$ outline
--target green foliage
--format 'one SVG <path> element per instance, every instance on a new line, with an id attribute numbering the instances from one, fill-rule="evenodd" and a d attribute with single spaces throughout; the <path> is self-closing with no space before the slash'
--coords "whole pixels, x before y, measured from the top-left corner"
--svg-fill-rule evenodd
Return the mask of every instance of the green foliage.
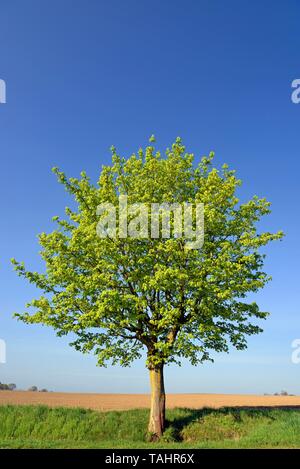
<path id="1" fill-rule="evenodd" d="M 205 412 L 196 420 L 182 430 L 182 438 L 186 441 L 221 441 L 225 439 L 230 439 L 237 440 L 249 433 L 257 423 L 258 415 L 260 424 L 266 424 L 270 423 L 270 417 L 268 417 L 268 412 L 264 412 L 260 413 L 256 411 L 251 413 L 251 411 L 230 411 L 221 409 L 223 410 L 213 412 L 209 410 Z"/>
<path id="2" fill-rule="evenodd" d="M 102 413 L 79 408 L 72 409 L 64 408 L 49 408 L 45 406 L 8 406 L 0 406 L 0 435 L 4 438 L 26 438 L 56 440 L 61 439 L 77 441 L 87 440 L 88 441 L 99 441 L 111 438 L 134 441 L 139 441 L 144 439 L 147 416 L 143 410 L 136 410 L 128 412 L 112 412 Z"/>
<path id="3" fill-rule="evenodd" d="M 28 271 L 23 264 L 12 259 L 16 271 L 44 292 L 41 297 L 30 302 L 27 311 L 16 316 L 26 323 L 39 323 L 53 327 L 59 336 L 73 333 L 76 337 L 72 344 L 78 351 L 95 353 L 101 366 L 109 362 L 126 366 L 140 356 L 143 348 L 147 350 L 147 366 L 152 367 L 163 363 L 178 362 L 184 357 L 196 364 L 210 359 L 210 351 L 228 351 L 230 343 L 238 349 L 246 348 L 246 336 L 261 332 L 261 328 L 255 323 L 256 318 L 263 319 L 268 314 L 260 311 L 257 303 L 248 303 L 245 296 L 250 292 L 257 292 L 270 279 L 263 270 L 263 257 L 258 248 L 282 237 L 282 233 L 258 233 L 256 226 L 261 217 L 270 212 L 270 203 L 255 196 L 248 202 L 240 203 L 235 193 L 241 182 L 225 164 L 220 171 L 212 166 L 213 153 L 197 162 L 192 153 L 187 153 L 179 137 L 164 156 L 153 147 L 155 138 L 151 136 L 151 145 L 126 159 L 118 155 L 116 149 L 112 146 L 112 166 L 103 166 L 97 185 L 93 186 L 84 171 L 79 178 L 69 178 L 56 167 L 53 171 L 77 204 L 77 210 L 66 209 L 67 219 L 53 218 L 57 226 L 53 232 L 40 234 L 41 256 L 45 264 L 45 271 L 41 273 Z M 195 202 L 204 204 L 205 237 L 202 249 L 186 249 L 182 238 L 173 237 L 169 239 L 99 238 L 95 232 L 99 218 L 96 213 L 97 205 L 107 202 L 117 206 L 119 194 L 128 195 L 128 203 L 172 203 Z"/>
<path id="4" fill-rule="evenodd" d="M 2 383 L 0 381 L 0 390 L 5 390 L 14 391 L 12 390 L 16 389 L 16 385 L 13 383 L 8 384 Z"/>
<path id="5" fill-rule="evenodd" d="M 192 409 L 179 409 L 167 410 L 167 416 L 168 426 L 160 442 L 147 442 L 147 435 L 144 430 L 148 417 L 148 409 L 141 409 L 119 412 L 99 412 L 83 409 L 52 408 L 39 406 L 0 406 L 0 448 L 8 447 L 17 448 L 116 448 L 242 448 L 296 448 L 300 446 L 300 413 L 298 409 L 255 408 L 241 409 L 237 408 L 209 409 L 196 410 Z"/>

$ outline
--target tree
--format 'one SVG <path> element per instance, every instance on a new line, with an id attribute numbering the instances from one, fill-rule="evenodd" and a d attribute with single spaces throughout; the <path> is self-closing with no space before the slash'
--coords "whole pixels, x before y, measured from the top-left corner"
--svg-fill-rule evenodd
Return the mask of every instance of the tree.
<path id="1" fill-rule="evenodd" d="M 0 390 L 9 390 L 9 388 L 7 384 L 1 383 L 0 384 Z"/>
<path id="2" fill-rule="evenodd" d="M 12 383 L 8 384 L 5 384 L 0 382 L 0 390 L 5 390 L 12 391 L 16 389 L 16 384 Z"/>
<path id="3" fill-rule="evenodd" d="M 37 386 L 31 386 L 28 390 L 28 391 L 33 392 L 37 392 L 38 390 Z"/>
<path id="4" fill-rule="evenodd" d="M 45 273 L 27 271 L 23 263 L 12 260 L 16 271 L 44 292 L 41 297 L 30 302 L 26 311 L 16 316 L 26 323 L 39 323 L 53 327 L 59 336 L 73 334 L 72 347 L 85 353 L 94 352 L 101 367 L 108 363 L 126 366 L 141 356 L 143 348 L 147 354 L 146 365 L 150 373 L 151 391 L 151 410 L 148 430 L 155 440 L 164 432 L 165 412 L 164 365 L 180 362 L 182 358 L 189 359 L 194 366 L 212 358 L 211 351 L 228 352 L 230 345 L 240 349 L 246 349 L 246 336 L 262 332 L 256 320 L 266 318 L 268 313 L 260 311 L 258 304 L 246 302 L 246 293 L 258 291 L 270 279 L 263 270 L 264 255 L 259 252 L 259 248 L 282 237 L 282 231 L 274 234 L 268 232 L 258 233 L 256 225 L 260 218 L 270 212 L 270 202 L 256 196 L 242 204 L 235 194 L 241 182 L 226 164 L 219 171 L 212 166 L 213 153 L 196 163 L 193 154 L 186 153 L 180 138 L 163 155 L 155 149 L 152 137 L 149 146 L 126 159 L 118 155 L 116 149 L 112 147 L 112 165 L 103 166 L 97 185 L 93 185 L 84 171 L 79 179 L 69 178 L 57 168 L 53 169 L 59 181 L 76 201 L 76 209 L 66 208 L 66 219 L 54 217 L 57 227 L 49 234 L 42 233 L 38 238 L 42 248 L 41 255 L 46 267 Z M 104 202 L 118 208 L 120 195 L 127 195 L 128 204 L 143 203 L 149 206 L 153 203 L 204 203 L 204 244 L 198 249 L 187 249 L 185 235 L 166 238 L 161 227 L 157 238 L 145 238 L 119 237 L 121 225 L 117 223 L 115 235 L 109 225 L 104 238 L 96 234 L 97 226 L 108 213 L 97 214 L 97 207 Z M 175 215 L 170 216 L 172 233 L 175 227 Z M 137 222 L 131 212 L 129 223 Z M 192 225 L 197 221 L 194 209 Z M 164 209 L 160 213 L 160 221 L 164 215 Z"/>

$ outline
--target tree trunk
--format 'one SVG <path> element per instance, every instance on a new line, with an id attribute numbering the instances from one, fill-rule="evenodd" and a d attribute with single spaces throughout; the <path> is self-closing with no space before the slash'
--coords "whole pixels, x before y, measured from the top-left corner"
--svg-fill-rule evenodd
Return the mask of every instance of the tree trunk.
<path id="1" fill-rule="evenodd" d="M 151 399 L 151 405 L 150 418 L 149 422 L 148 431 L 151 435 L 151 440 L 154 441 L 158 440 L 162 435 L 164 430 L 165 424 L 165 391 L 164 386 L 163 365 L 150 369 Z"/>

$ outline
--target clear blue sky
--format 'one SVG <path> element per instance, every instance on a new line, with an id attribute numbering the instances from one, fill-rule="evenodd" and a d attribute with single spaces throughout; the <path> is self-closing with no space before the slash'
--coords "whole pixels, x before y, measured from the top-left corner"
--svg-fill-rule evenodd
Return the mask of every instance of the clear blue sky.
<path id="1" fill-rule="evenodd" d="M 180 368 L 170 366 L 166 372 L 167 392 L 230 392 L 259 393 L 285 390 L 300 394 L 299 366 L 291 363 L 291 340 L 300 337 L 299 262 L 299 233 L 300 105 L 291 103 L 291 81 L 300 77 L 300 38 L 299 25 L 300 5 L 297 0 L 280 1 L 212 0 L 151 1 L 139 0 L 86 1 L 80 0 L 2 0 L 0 7 L 0 76 L 7 84 L 7 103 L 0 106 L 1 206 L 0 255 L 0 337 L 7 342 L 7 364 L 0 364 L 0 382 L 17 382 L 20 388 L 35 384 L 53 390 L 104 392 L 147 392 L 148 377 L 141 360 L 128 369 L 95 367 L 95 359 L 71 350 L 66 339 L 57 338 L 52 330 L 39 326 L 27 326 L 12 319 L 12 312 L 23 311 L 24 304 L 37 294 L 35 289 L 16 276 L 10 267 L 9 258 L 15 257 L 34 269 L 42 268 L 38 256 L 37 232 L 52 230 L 51 216 L 61 214 L 70 201 L 51 172 L 51 167 L 58 166 L 74 177 L 83 169 L 95 179 L 102 164 L 110 161 L 109 147 L 113 144 L 126 155 L 145 143 L 153 132 L 161 149 L 170 144 L 177 135 L 182 136 L 187 148 L 199 156 L 215 150 L 217 164 L 227 162 L 245 182 L 240 194 L 243 201 L 254 194 L 267 197 L 273 204 L 273 211 L 262 227 L 271 230 L 283 229 L 287 235 L 284 241 L 269 248 L 266 267 L 274 281 L 255 297 L 261 308 L 273 314 L 264 324 L 264 333 L 250 339 L 248 351 L 216 356 L 216 362 L 194 368 L 187 364 Z"/>

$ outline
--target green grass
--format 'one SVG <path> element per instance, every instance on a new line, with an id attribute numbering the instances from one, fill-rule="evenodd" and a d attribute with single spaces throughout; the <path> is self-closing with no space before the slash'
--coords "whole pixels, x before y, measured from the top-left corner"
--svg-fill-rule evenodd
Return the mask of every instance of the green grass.
<path id="1" fill-rule="evenodd" d="M 84 409 L 50 408 L 42 406 L 8 406 L 0 406 L 0 448 L 162 448 L 293 448 L 300 447 L 300 409 L 290 408 L 225 408 L 217 410 L 209 409 L 196 410 L 188 409 L 176 409 L 167 411 L 167 429 L 161 441 L 157 443 L 148 443 L 146 431 L 149 411 L 141 409 L 126 411 L 98 412 Z"/>

